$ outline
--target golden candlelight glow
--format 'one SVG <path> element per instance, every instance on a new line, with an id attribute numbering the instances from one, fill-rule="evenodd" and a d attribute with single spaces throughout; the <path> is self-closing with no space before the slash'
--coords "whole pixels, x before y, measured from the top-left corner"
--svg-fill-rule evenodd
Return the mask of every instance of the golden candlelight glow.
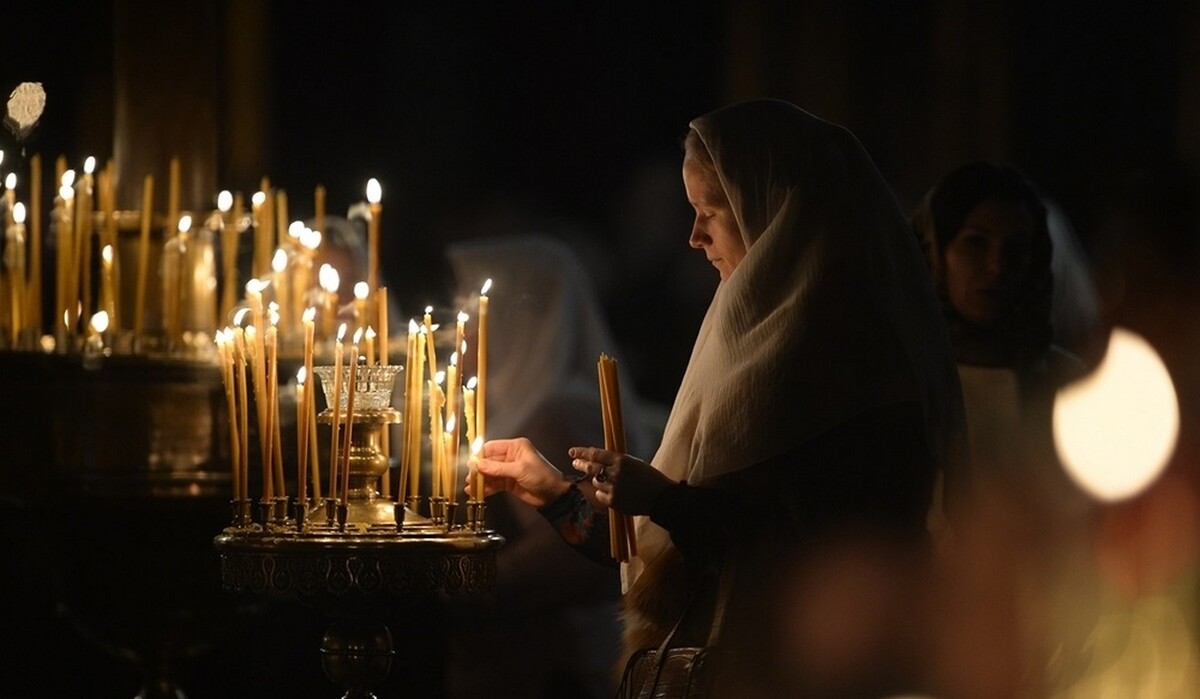
<path id="1" fill-rule="evenodd" d="M 95 333 L 103 333 L 108 329 L 109 323 L 109 314 L 105 311 L 99 311 L 91 316 L 90 322 L 90 326 Z"/>
<path id="2" fill-rule="evenodd" d="M 65 184 L 60 187 L 59 192 L 59 196 L 64 200 L 68 200 L 73 199 L 74 195 L 74 190 L 72 186 Z"/>
<path id="3" fill-rule="evenodd" d="M 355 284 L 354 289 L 354 295 L 357 300 L 364 301 L 368 298 L 370 292 L 368 284 L 365 282 L 360 281 Z"/>
<path id="4" fill-rule="evenodd" d="M 317 230 L 305 227 L 299 237 L 299 241 L 302 246 L 309 251 L 314 251 L 318 249 L 322 241 L 322 233 Z"/>
<path id="5" fill-rule="evenodd" d="M 64 171 L 59 183 L 63 187 L 73 187 L 77 173 L 73 169 L 69 169 Z"/>
<path id="6" fill-rule="evenodd" d="M 96 164 L 96 158 L 93 156 L 88 156 L 85 160 L 83 169 L 86 175 L 92 175 L 94 172 Z"/>
<path id="7" fill-rule="evenodd" d="M 16 173 L 9 173 L 5 179 L 5 187 L 9 190 L 15 190 L 17 183 L 17 177 Z"/>
<path id="8" fill-rule="evenodd" d="M 190 231 L 192 224 L 192 217 L 186 214 L 180 217 L 178 225 L 178 231 L 181 233 L 186 233 Z"/>
<path id="9" fill-rule="evenodd" d="M 1142 337 L 1118 327 L 1113 331 L 1105 357 L 1091 375 L 1059 391 L 1054 404 L 1053 425 L 1056 446 L 1065 469 L 1077 485 L 1094 497 L 1106 501 L 1122 500 L 1140 493 L 1158 477 L 1173 453 L 1180 427 L 1179 407 L 1172 382 L 1165 366 L 1153 348 Z"/>
<path id="10" fill-rule="evenodd" d="M 316 308 L 311 306 L 304 311 L 302 318 L 303 322 L 307 323 L 311 323 L 315 320 L 316 314 Z"/>
<path id="11" fill-rule="evenodd" d="M 321 265 L 318 272 L 318 281 L 322 289 L 329 293 L 333 293 L 338 291 L 340 284 L 340 277 L 338 271 L 329 264 L 326 263 Z"/>
<path id="12" fill-rule="evenodd" d="M 282 273 L 286 268 L 288 260 L 286 251 L 281 248 L 276 250 L 273 256 L 271 265 L 272 269 L 275 273 Z"/>
<path id="13" fill-rule="evenodd" d="M 243 321 L 250 310 L 248 307 L 240 307 L 234 314 L 232 320 L 233 326 L 241 326 Z"/>
<path id="14" fill-rule="evenodd" d="M 111 245 L 106 245 L 101 249 L 101 254 L 102 262 L 107 263 L 111 263 L 113 260 L 113 251 Z"/>
<path id="15" fill-rule="evenodd" d="M 217 197 L 217 206 L 219 211 L 223 213 L 227 213 L 231 210 L 233 203 L 233 194 L 228 190 L 222 190 Z"/>
<path id="16" fill-rule="evenodd" d="M 267 196 L 265 192 L 261 191 L 257 191 L 252 195 L 251 199 L 252 205 L 256 207 L 260 207 L 266 202 Z"/>
<path id="17" fill-rule="evenodd" d="M 17 202 L 13 208 L 13 218 L 15 223 L 20 224 L 24 224 L 26 219 L 26 208 L 24 204 L 25 203 Z"/>
<path id="18" fill-rule="evenodd" d="M 370 178 L 367 183 L 366 190 L 366 196 L 369 203 L 374 204 L 380 203 L 382 194 L 381 186 L 379 182 L 376 178 Z"/>

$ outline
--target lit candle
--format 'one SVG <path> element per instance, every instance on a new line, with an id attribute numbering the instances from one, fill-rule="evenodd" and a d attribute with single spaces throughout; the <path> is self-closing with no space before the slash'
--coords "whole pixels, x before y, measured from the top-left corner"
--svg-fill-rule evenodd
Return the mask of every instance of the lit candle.
<path id="1" fill-rule="evenodd" d="M 318 272 L 319 283 L 324 292 L 322 332 L 325 337 L 333 337 L 336 318 L 338 299 L 338 291 L 340 284 L 340 279 L 338 271 L 328 263 L 321 266 Z"/>
<path id="2" fill-rule="evenodd" d="M 138 257 L 137 280 L 134 326 L 135 339 L 140 336 L 144 328 L 146 297 L 146 290 L 148 278 L 150 239 L 150 233 L 153 215 L 153 198 L 154 182 L 152 174 L 144 177 Z"/>
<path id="3" fill-rule="evenodd" d="M 425 352 L 429 370 L 429 378 L 434 378 L 437 373 L 437 363 L 434 331 L 435 327 L 432 323 L 431 312 L 432 314 L 432 306 L 427 306 L 423 317 L 424 327 L 424 337 L 426 344 Z"/>
<path id="4" fill-rule="evenodd" d="M 457 464 L 454 457 L 456 451 L 454 440 L 456 432 L 456 421 L 452 415 L 445 424 L 442 439 L 442 445 L 444 457 L 444 480 L 443 491 L 446 497 L 453 503 L 458 499 L 455 484 L 457 481 Z"/>
<path id="5" fill-rule="evenodd" d="M 252 195 L 251 200 L 252 210 L 251 214 L 253 230 L 252 276 L 259 277 L 263 276 L 269 267 L 271 247 L 266 239 L 267 235 L 267 227 L 264 221 L 264 207 L 268 197 L 265 192 L 260 190 Z"/>
<path id="6" fill-rule="evenodd" d="M 100 304 L 101 309 L 108 313 L 110 318 L 115 316 L 115 298 L 113 278 L 114 253 L 113 247 L 110 243 L 101 249 L 101 281 Z"/>
<path id="7" fill-rule="evenodd" d="M 25 252 L 26 248 L 25 221 L 25 205 L 18 202 L 12 208 L 12 222 L 6 230 L 6 243 L 4 253 L 4 262 L 8 272 L 11 313 L 10 326 L 11 342 L 10 347 L 16 348 L 20 341 L 21 331 L 28 321 L 24 318 L 26 286 L 26 271 Z"/>
<path id="8" fill-rule="evenodd" d="M 235 320 L 235 327 L 233 333 L 233 355 L 236 371 L 236 381 L 239 412 L 240 461 L 241 465 L 240 474 L 242 481 L 240 488 L 240 497 L 244 499 L 248 498 L 248 466 L 249 452 L 248 439 L 249 433 L 248 396 L 246 370 L 247 352 L 243 329 L 238 325 L 242 319 L 243 313 L 239 313 Z"/>
<path id="9" fill-rule="evenodd" d="M 366 363 L 367 366 L 373 366 L 375 362 L 375 345 L 376 333 L 372 326 L 367 326 L 364 335 Z"/>
<path id="10" fill-rule="evenodd" d="M 342 504 L 348 504 L 349 474 L 349 462 L 351 449 L 355 399 L 357 392 L 357 370 L 359 355 L 359 344 L 363 335 L 363 331 L 360 327 L 355 333 L 353 338 L 351 355 L 349 359 L 350 367 L 347 388 L 347 406 L 341 478 L 342 486 Z"/>
<path id="11" fill-rule="evenodd" d="M 16 202 L 16 198 L 17 176 L 15 172 L 7 174 L 4 181 L 5 191 L 5 196 L 6 228 L 12 226 L 14 222 L 14 209 Z"/>
<path id="12" fill-rule="evenodd" d="M 489 299 L 488 294 L 493 282 L 489 277 L 482 286 L 479 299 L 478 338 L 477 343 L 477 381 L 476 404 L 476 433 L 477 437 L 486 439 L 487 353 L 488 349 L 487 338 L 487 324 Z"/>
<path id="13" fill-rule="evenodd" d="M 92 304 L 91 271 L 92 264 L 91 251 L 92 224 L 94 171 L 96 162 L 94 157 L 90 156 L 85 160 L 84 174 L 76 190 L 75 252 L 72 281 L 73 287 L 72 299 L 81 301 L 80 317 L 90 317 Z"/>
<path id="14" fill-rule="evenodd" d="M 420 409 L 416 394 L 419 389 L 419 383 L 414 384 L 414 375 L 421 367 L 416 361 L 418 333 L 418 327 L 414 320 L 410 319 L 408 330 L 405 364 L 405 399 L 400 482 L 398 486 L 397 502 L 402 504 L 406 494 L 403 490 L 407 487 L 407 495 L 417 495 L 414 475 L 420 466 L 414 461 L 412 446 L 414 439 L 413 427 Z"/>
<path id="15" fill-rule="evenodd" d="M 237 276 L 237 240 L 236 219 L 230 220 L 230 212 L 233 205 L 233 194 L 227 190 L 222 190 L 217 196 L 217 206 L 219 214 L 219 235 L 222 254 L 222 274 L 223 284 L 221 292 L 220 315 L 224 317 L 231 312 L 236 303 L 237 291 L 239 287 Z"/>
<path id="16" fill-rule="evenodd" d="M 457 429 L 458 391 L 460 387 L 458 365 L 458 352 L 453 352 L 450 358 L 446 373 L 446 389 L 445 418 L 446 430 L 453 432 L 453 437 L 448 450 L 448 463 L 452 469 L 457 467 L 457 438 L 459 434 Z"/>
<path id="17" fill-rule="evenodd" d="M 334 367 L 333 378 L 334 382 L 332 399 L 330 407 L 332 411 L 331 422 L 329 491 L 329 497 L 336 499 L 337 493 L 338 443 L 338 433 L 340 420 L 343 344 L 346 332 L 346 326 L 343 322 L 336 334 L 334 348 Z"/>
<path id="18" fill-rule="evenodd" d="M 308 440 L 307 430 L 308 426 L 307 407 L 307 398 L 305 388 L 308 366 L 303 366 L 298 369 L 296 377 L 296 416 L 297 438 L 297 471 L 298 503 L 300 507 L 306 507 L 307 497 L 306 464 Z"/>
<path id="19" fill-rule="evenodd" d="M 292 260 L 293 278 L 292 292 L 294 305 L 297 309 L 309 306 L 313 304 L 314 261 L 315 255 L 321 243 L 322 237 L 320 232 L 301 225 L 296 250 Z"/>
<path id="20" fill-rule="evenodd" d="M 354 318 L 357 329 L 364 329 L 368 322 L 367 306 L 367 302 L 370 292 L 370 288 L 367 283 L 361 281 L 356 283 L 353 290 L 354 296 Z"/>
<path id="21" fill-rule="evenodd" d="M 379 273 L 379 222 L 381 214 L 381 186 L 377 179 L 371 178 L 367 182 L 366 193 L 369 205 L 370 216 L 368 220 L 368 276 L 367 283 L 370 290 L 378 289 Z"/>
<path id="22" fill-rule="evenodd" d="M 300 453 L 300 496 L 302 507 L 306 502 L 306 474 L 309 460 L 308 445 L 311 440 L 310 425 L 315 404 L 315 396 L 316 384 L 314 380 L 312 388 L 304 396 L 304 404 L 299 406 L 298 425 L 304 436 L 300 437 L 300 443 L 304 445 Z M 316 309 L 309 306 L 302 315 L 302 324 L 304 336 L 303 354 L 304 370 L 306 377 L 313 375 L 313 359 Z M 310 455 L 315 463 L 317 457 L 315 450 Z"/>
<path id="23" fill-rule="evenodd" d="M 56 265 L 55 328 L 56 344 L 60 351 L 66 351 L 67 333 L 73 326 L 73 320 L 70 279 L 72 273 L 73 243 L 74 171 L 67 169 L 59 179 L 60 185 L 56 204 L 57 218 L 55 229 L 56 239 Z M 56 324 L 61 316 L 63 324 Z"/>
<path id="24" fill-rule="evenodd" d="M 89 324 L 89 333 L 87 341 L 88 349 L 94 351 L 102 351 L 104 344 L 103 339 L 103 335 L 109 327 L 109 321 L 108 314 L 102 310 L 92 315 Z"/>

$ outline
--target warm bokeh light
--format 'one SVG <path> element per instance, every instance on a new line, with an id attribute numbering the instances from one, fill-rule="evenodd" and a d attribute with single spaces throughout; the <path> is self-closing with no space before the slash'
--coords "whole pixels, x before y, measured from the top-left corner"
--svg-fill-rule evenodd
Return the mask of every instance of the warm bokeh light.
<path id="1" fill-rule="evenodd" d="M 16 224 L 24 224 L 26 219 L 26 208 L 23 202 L 17 202 L 13 208 L 13 219 Z"/>
<path id="2" fill-rule="evenodd" d="M 90 324 L 96 333 L 103 333 L 108 329 L 109 323 L 109 317 L 107 311 L 100 311 L 91 316 Z"/>
<path id="3" fill-rule="evenodd" d="M 217 202 L 218 210 L 224 213 L 229 212 L 232 207 L 233 199 L 232 193 L 228 190 L 222 190 L 217 197 Z"/>
<path id="4" fill-rule="evenodd" d="M 1090 376 L 1061 390 L 1056 398 L 1053 417 L 1054 435 L 1058 453 L 1068 474 L 1081 488 L 1098 499 L 1112 501 L 1128 498 L 1140 492 L 1157 478 L 1173 451 L 1179 431 L 1179 409 L 1170 376 L 1154 349 L 1141 337 L 1118 327 L 1113 331 L 1105 358 Z"/>
<path id="5" fill-rule="evenodd" d="M 63 187 L 73 187 L 76 175 L 75 171 L 72 169 L 68 169 L 64 171 L 59 183 Z"/>
<path id="6" fill-rule="evenodd" d="M 319 284 L 323 290 L 329 293 L 337 292 L 340 285 L 340 276 L 337 270 L 326 262 L 319 267 L 318 276 Z"/>
<path id="7" fill-rule="evenodd" d="M 93 156 L 89 156 L 85 159 L 84 168 L 84 172 L 89 175 L 94 173 L 95 168 L 96 164 L 96 158 Z"/>
<path id="8" fill-rule="evenodd" d="M 257 207 L 265 204 L 267 196 L 265 192 L 261 191 L 257 191 L 252 195 L 251 199 L 252 205 Z"/>
<path id="9" fill-rule="evenodd" d="M 17 177 L 16 173 L 9 173 L 5 179 L 5 185 L 6 189 L 12 190 L 16 188 L 17 184 Z"/>
<path id="10" fill-rule="evenodd" d="M 178 229 L 179 233 L 187 233 L 190 229 L 192 225 L 192 216 L 184 214 L 179 220 Z"/>
<path id="11" fill-rule="evenodd" d="M 271 265 L 272 269 L 275 273 L 282 273 L 286 269 L 288 261 L 288 256 L 286 251 L 281 248 L 277 248 L 273 256 Z"/>
<path id="12" fill-rule="evenodd" d="M 357 300 L 365 300 L 368 298 L 370 290 L 368 284 L 365 282 L 360 281 L 355 284 L 354 289 L 354 295 Z"/>
<path id="13" fill-rule="evenodd" d="M 379 182 L 376 178 L 370 178 L 367 183 L 366 191 L 366 195 L 369 203 L 376 204 L 381 201 L 381 186 Z"/>

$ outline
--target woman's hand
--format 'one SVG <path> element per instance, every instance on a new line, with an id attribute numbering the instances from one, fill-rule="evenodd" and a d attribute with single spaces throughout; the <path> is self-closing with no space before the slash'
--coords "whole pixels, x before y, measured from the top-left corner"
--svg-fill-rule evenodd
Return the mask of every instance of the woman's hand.
<path id="1" fill-rule="evenodd" d="M 574 468 L 590 476 L 596 489 L 596 499 L 600 504 L 614 508 L 625 514 L 636 515 L 649 514 L 652 503 L 665 490 L 675 483 L 652 465 L 628 455 L 592 447 L 574 447 L 569 450 Z"/>
<path id="2" fill-rule="evenodd" d="M 499 492 L 510 492 L 524 502 L 535 507 L 545 506 L 562 496 L 570 487 L 570 483 L 557 468 L 550 464 L 528 439 L 522 438 L 490 440 L 483 445 L 480 456 L 471 461 L 484 477 L 484 496 Z M 468 493 L 473 497 L 480 497 L 471 490 L 475 484 L 469 482 Z"/>

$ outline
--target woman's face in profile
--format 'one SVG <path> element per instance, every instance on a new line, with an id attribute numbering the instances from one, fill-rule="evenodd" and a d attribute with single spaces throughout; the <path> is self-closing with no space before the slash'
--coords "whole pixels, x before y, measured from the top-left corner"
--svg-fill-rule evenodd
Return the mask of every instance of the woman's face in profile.
<path id="1" fill-rule="evenodd" d="M 723 281 L 728 279 L 745 255 L 747 249 L 729 201 L 714 172 L 691 157 L 685 157 L 683 164 L 683 178 L 688 200 L 695 210 L 696 215 L 689 241 L 691 247 L 703 250 L 707 258 L 717 269 Z"/>
<path id="2" fill-rule="evenodd" d="M 978 204 L 969 212 L 960 229 L 951 240 L 944 253 L 945 282 L 950 303 L 958 314 L 968 322 L 982 326 L 991 325 L 1008 311 L 1028 277 L 1031 260 L 1031 244 L 1034 228 L 1032 216 L 1020 202 L 989 199 Z"/>

